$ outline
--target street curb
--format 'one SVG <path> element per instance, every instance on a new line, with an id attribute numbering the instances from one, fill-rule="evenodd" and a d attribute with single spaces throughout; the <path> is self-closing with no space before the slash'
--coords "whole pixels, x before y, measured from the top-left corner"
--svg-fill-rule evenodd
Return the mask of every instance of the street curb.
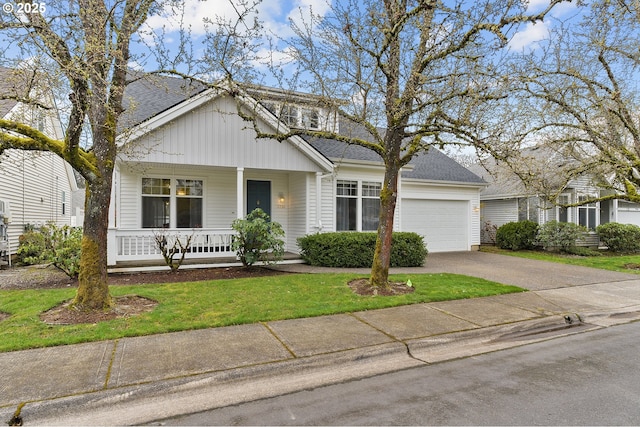
<path id="1" fill-rule="evenodd" d="M 163 380 L 36 402 L 27 402 L 22 409 L 21 415 L 25 425 L 126 425 L 146 423 L 155 420 L 274 396 L 410 368 L 425 364 L 410 357 L 404 344 L 396 342 L 326 354 L 190 376 Z M 0 413 L 3 420 L 10 420 L 16 408 L 3 408 Z"/>

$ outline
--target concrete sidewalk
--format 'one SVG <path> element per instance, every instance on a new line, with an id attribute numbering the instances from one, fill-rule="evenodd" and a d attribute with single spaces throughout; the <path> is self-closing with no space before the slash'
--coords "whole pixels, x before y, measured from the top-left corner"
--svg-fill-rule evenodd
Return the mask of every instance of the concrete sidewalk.
<path id="1" fill-rule="evenodd" d="M 327 316 L 182 332 L 0 354 L 0 421 L 7 423 L 21 404 L 20 414 L 25 424 L 104 425 L 140 424 L 168 417 L 319 386 L 501 349 L 640 319 L 640 277 L 625 274 L 629 277 L 613 276 L 617 281 L 593 284 L 574 283 L 570 286 L 476 299 L 431 303 Z"/>

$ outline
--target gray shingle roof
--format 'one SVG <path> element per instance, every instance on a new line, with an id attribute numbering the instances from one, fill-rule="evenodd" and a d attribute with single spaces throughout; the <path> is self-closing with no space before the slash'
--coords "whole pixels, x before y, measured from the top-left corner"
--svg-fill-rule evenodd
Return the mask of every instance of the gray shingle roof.
<path id="1" fill-rule="evenodd" d="M 204 85 L 197 83 L 192 83 L 180 78 L 147 75 L 133 82 L 127 86 L 124 97 L 126 110 L 120 123 L 120 129 L 130 127 L 140 123 L 182 102 L 206 89 Z M 402 177 L 411 179 L 443 181 L 478 184 L 484 184 L 483 180 L 435 148 L 431 148 L 426 152 L 418 155 L 409 163 L 415 167 L 410 171 L 403 172 Z M 371 150 L 357 145 L 351 145 L 336 140 L 303 136 L 310 145 L 327 158 L 331 160 L 344 159 L 377 162 L 382 163 L 380 156 Z M 368 134 L 365 128 L 342 117 L 339 125 L 341 135 L 368 138 Z"/>
<path id="2" fill-rule="evenodd" d="M 431 147 L 427 152 L 423 152 L 416 155 L 409 164 L 413 166 L 413 170 L 409 170 L 402 173 L 402 177 L 410 179 L 444 181 L 477 184 L 484 184 L 484 180 L 473 173 L 434 147 Z M 308 137 L 304 137 L 312 146 L 326 157 L 334 161 L 341 159 L 363 161 L 382 162 L 381 157 L 373 151 L 358 145 L 352 145 L 336 140 Z M 370 140 L 365 129 L 342 118 L 339 123 L 341 135 L 365 138 Z"/>
<path id="3" fill-rule="evenodd" d="M 19 88 L 24 85 L 19 84 L 19 79 L 20 75 L 13 69 L 0 66 L 0 98 L 4 96 L 17 96 L 20 92 Z M 8 114 L 17 103 L 17 101 L 13 99 L 0 99 L 0 118 Z"/>
<path id="4" fill-rule="evenodd" d="M 125 111 L 121 117 L 119 125 L 120 130 L 134 126 L 151 118 L 201 92 L 207 88 L 202 84 L 175 77 L 152 75 L 141 76 L 132 71 L 130 78 L 138 78 L 127 85 L 123 99 Z"/>

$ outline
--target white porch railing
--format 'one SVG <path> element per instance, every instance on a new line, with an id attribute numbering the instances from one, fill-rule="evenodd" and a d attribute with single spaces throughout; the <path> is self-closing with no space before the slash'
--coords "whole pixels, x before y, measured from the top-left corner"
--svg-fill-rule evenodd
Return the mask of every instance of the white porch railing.
<path id="1" fill-rule="evenodd" d="M 156 233 L 164 236 L 169 246 L 173 245 L 174 240 L 179 236 L 183 244 L 192 234 L 192 238 L 184 259 L 191 259 L 236 256 L 231 246 L 235 233 L 233 229 L 206 229 L 202 228 L 190 229 L 180 229 L 163 229 L 159 230 L 149 229 L 132 229 L 126 230 L 110 229 L 108 233 L 108 265 L 114 265 L 120 261 L 149 261 L 162 260 L 162 254 L 156 240 Z"/>

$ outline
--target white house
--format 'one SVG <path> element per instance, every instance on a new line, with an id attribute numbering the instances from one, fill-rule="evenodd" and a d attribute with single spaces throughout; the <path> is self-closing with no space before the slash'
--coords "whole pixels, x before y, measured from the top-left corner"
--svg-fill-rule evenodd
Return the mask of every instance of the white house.
<path id="1" fill-rule="evenodd" d="M 39 226 L 51 221 L 59 225 L 71 225 L 75 214 L 72 210 L 72 195 L 78 188 L 72 168 L 58 156 L 49 152 L 27 151 L 8 149 L 0 157 L 0 198 L 8 208 L 10 220 L 7 229 L 9 244 L 9 254 L 15 254 L 18 246 L 18 239 L 27 226 Z M 0 117 L 6 118 L 29 124 L 53 138 L 62 138 L 62 132 L 56 109 L 51 99 L 36 91 L 30 83 L 36 80 L 30 73 L 0 66 Z M 42 104 L 50 106 L 49 110 L 17 102 L 16 98 L 26 98 L 28 94 L 32 97 L 37 96 Z"/>
<path id="2" fill-rule="evenodd" d="M 258 125 L 272 129 L 279 127 L 322 129 L 329 127 L 342 133 L 361 132 L 359 128 L 320 106 L 309 95 L 271 94 L 269 100 L 256 106 L 254 97 L 234 98 L 195 86 L 186 87 L 183 79 L 148 77 L 131 84 L 126 92 L 129 106 L 126 116 L 126 132 L 122 132 L 120 142 L 122 153 L 116 165 L 112 197 L 108 246 L 110 266 L 121 262 L 161 259 L 154 240 L 154 232 L 178 235 L 194 235 L 188 258 L 230 256 L 231 222 L 257 207 L 261 208 L 284 227 L 287 252 L 298 252 L 296 239 L 310 233 L 346 230 L 377 230 L 379 199 L 384 169 L 380 158 L 370 150 L 333 140 L 296 136 L 282 141 L 257 139 L 253 126 L 238 114 L 238 106 L 245 112 L 258 114 Z M 430 251 L 470 251 L 480 245 L 480 191 L 486 183 L 435 148 L 413 160 L 402 172 L 395 224 L 396 230 L 416 232 L 423 235 Z"/>
<path id="3" fill-rule="evenodd" d="M 490 184 L 481 191 L 482 243 L 493 243 L 490 230 L 509 222 L 528 220 L 541 224 L 554 220 L 561 222 L 572 222 L 593 231 L 599 225 L 612 222 L 640 225 L 640 204 L 619 200 L 609 200 L 574 206 L 567 206 L 610 194 L 611 190 L 602 189 L 588 174 L 564 184 L 562 178 L 562 162 L 557 162 L 557 167 L 549 166 L 536 178 L 546 180 L 548 187 L 559 194 L 557 199 L 553 204 L 533 190 L 527 188 L 517 176 L 505 166 L 494 163 L 489 163 L 473 165 L 470 169 Z M 545 160 L 553 162 L 553 155 L 544 150 L 537 154 L 534 148 L 532 158 L 543 156 Z M 598 243 L 587 239 L 587 244 Z"/>

